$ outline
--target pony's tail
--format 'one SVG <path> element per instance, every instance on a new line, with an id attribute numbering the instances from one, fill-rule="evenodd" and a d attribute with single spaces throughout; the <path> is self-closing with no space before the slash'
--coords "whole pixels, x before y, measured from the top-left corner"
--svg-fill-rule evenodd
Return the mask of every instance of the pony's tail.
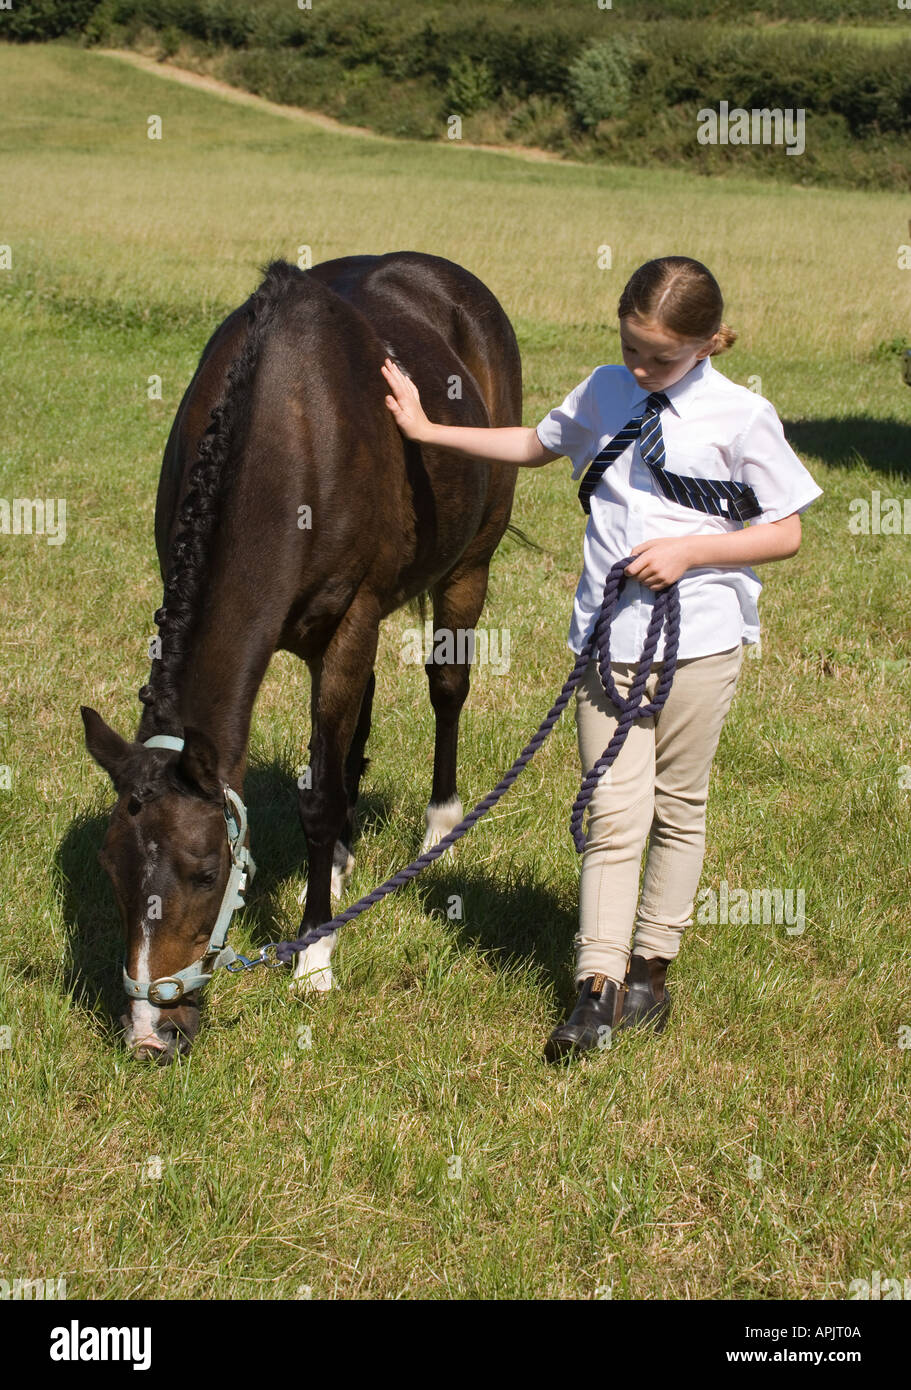
<path id="1" fill-rule="evenodd" d="M 522 529 L 510 522 L 507 526 L 506 530 L 517 538 L 524 547 L 537 551 L 542 551 L 542 547 L 528 536 Z"/>
<path id="2" fill-rule="evenodd" d="M 195 462 L 189 472 L 187 490 L 179 512 L 178 527 L 170 551 L 162 604 L 154 616 L 161 637 L 161 658 L 153 663 L 149 682 L 138 692 L 141 703 L 154 709 L 155 730 L 181 732 L 177 682 L 186 658 L 199 603 L 206 566 L 208 544 L 219 516 L 219 504 L 230 481 L 230 464 L 238 455 L 249 399 L 264 341 L 279 303 L 286 293 L 290 282 L 302 276 L 302 271 L 279 259 L 263 268 L 264 280 L 244 306 L 249 321 L 242 348 L 228 369 L 224 390 L 211 412 L 210 421 L 200 441 Z"/>

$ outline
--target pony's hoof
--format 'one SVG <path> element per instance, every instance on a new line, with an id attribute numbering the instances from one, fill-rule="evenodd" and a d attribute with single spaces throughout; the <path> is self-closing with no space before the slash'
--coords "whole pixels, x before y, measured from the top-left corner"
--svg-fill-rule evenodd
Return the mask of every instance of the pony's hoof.
<path id="1" fill-rule="evenodd" d="M 303 996 L 315 993 L 327 993 L 335 987 L 334 977 L 330 967 L 326 967 L 320 970 L 314 971 L 308 974 L 295 977 L 291 983 L 291 993 L 296 996 Z"/>

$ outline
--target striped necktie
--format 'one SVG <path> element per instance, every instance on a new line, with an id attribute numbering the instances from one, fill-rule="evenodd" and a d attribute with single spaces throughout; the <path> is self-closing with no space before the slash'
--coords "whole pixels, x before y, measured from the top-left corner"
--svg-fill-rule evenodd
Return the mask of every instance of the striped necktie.
<path id="1" fill-rule="evenodd" d="M 687 477 L 671 473 L 665 467 L 665 453 L 659 413 L 671 403 L 664 393 L 656 392 L 649 395 L 642 414 L 630 420 L 603 451 L 594 458 L 579 488 L 579 499 L 584 511 L 590 514 L 590 498 L 605 471 L 638 436 L 640 443 L 640 453 L 658 487 L 667 499 L 708 514 L 744 521 L 760 516 L 762 509 L 751 486 L 730 481 Z"/>

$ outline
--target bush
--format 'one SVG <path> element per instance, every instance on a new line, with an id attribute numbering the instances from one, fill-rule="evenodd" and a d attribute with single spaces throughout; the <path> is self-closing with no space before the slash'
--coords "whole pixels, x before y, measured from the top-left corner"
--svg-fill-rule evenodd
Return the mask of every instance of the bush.
<path id="1" fill-rule="evenodd" d="M 181 32 L 172 25 L 163 29 L 160 34 L 158 56 L 160 60 L 170 59 L 178 53 L 182 40 Z"/>
<path id="2" fill-rule="evenodd" d="M 505 135 L 507 139 L 555 151 L 563 151 L 569 147 L 569 124 L 565 104 L 552 94 L 532 95 L 514 109 L 506 124 Z"/>
<path id="3" fill-rule="evenodd" d="M 572 112 L 579 126 L 589 129 L 603 120 L 621 116 L 627 111 L 631 97 L 632 56 L 630 47 L 621 40 L 610 43 L 599 43 L 583 50 L 570 66 L 568 78 L 568 96 Z"/>
<path id="4" fill-rule="evenodd" d="M 469 58 L 459 58 L 452 66 L 446 88 L 445 97 L 447 112 L 456 112 L 463 115 L 472 113 L 488 105 L 493 99 L 496 93 L 494 78 L 486 61 L 476 62 Z"/>
<path id="5" fill-rule="evenodd" d="M 57 38 L 67 34 L 82 31 L 91 18 L 100 0 L 14 0 L 13 8 L 0 14 L 0 34 L 20 42 L 42 41 Z"/>

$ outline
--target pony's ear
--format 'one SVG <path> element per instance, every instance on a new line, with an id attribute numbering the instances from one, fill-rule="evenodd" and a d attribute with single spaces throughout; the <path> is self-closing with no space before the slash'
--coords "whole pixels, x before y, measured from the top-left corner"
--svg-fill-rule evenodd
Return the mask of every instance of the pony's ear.
<path id="1" fill-rule="evenodd" d="M 131 756 L 131 744 L 112 729 L 93 708 L 82 706 L 80 710 L 84 725 L 86 745 L 88 750 L 97 763 L 108 773 L 116 790 L 121 791 L 124 778 Z"/>
<path id="2" fill-rule="evenodd" d="M 195 790 L 207 798 L 221 798 L 224 781 L 219 775 L 219 757 L 215 745 L 203 731 L 187 726 L 184 730 L 184 747 L 177 762 L 177 773 Z"/>

